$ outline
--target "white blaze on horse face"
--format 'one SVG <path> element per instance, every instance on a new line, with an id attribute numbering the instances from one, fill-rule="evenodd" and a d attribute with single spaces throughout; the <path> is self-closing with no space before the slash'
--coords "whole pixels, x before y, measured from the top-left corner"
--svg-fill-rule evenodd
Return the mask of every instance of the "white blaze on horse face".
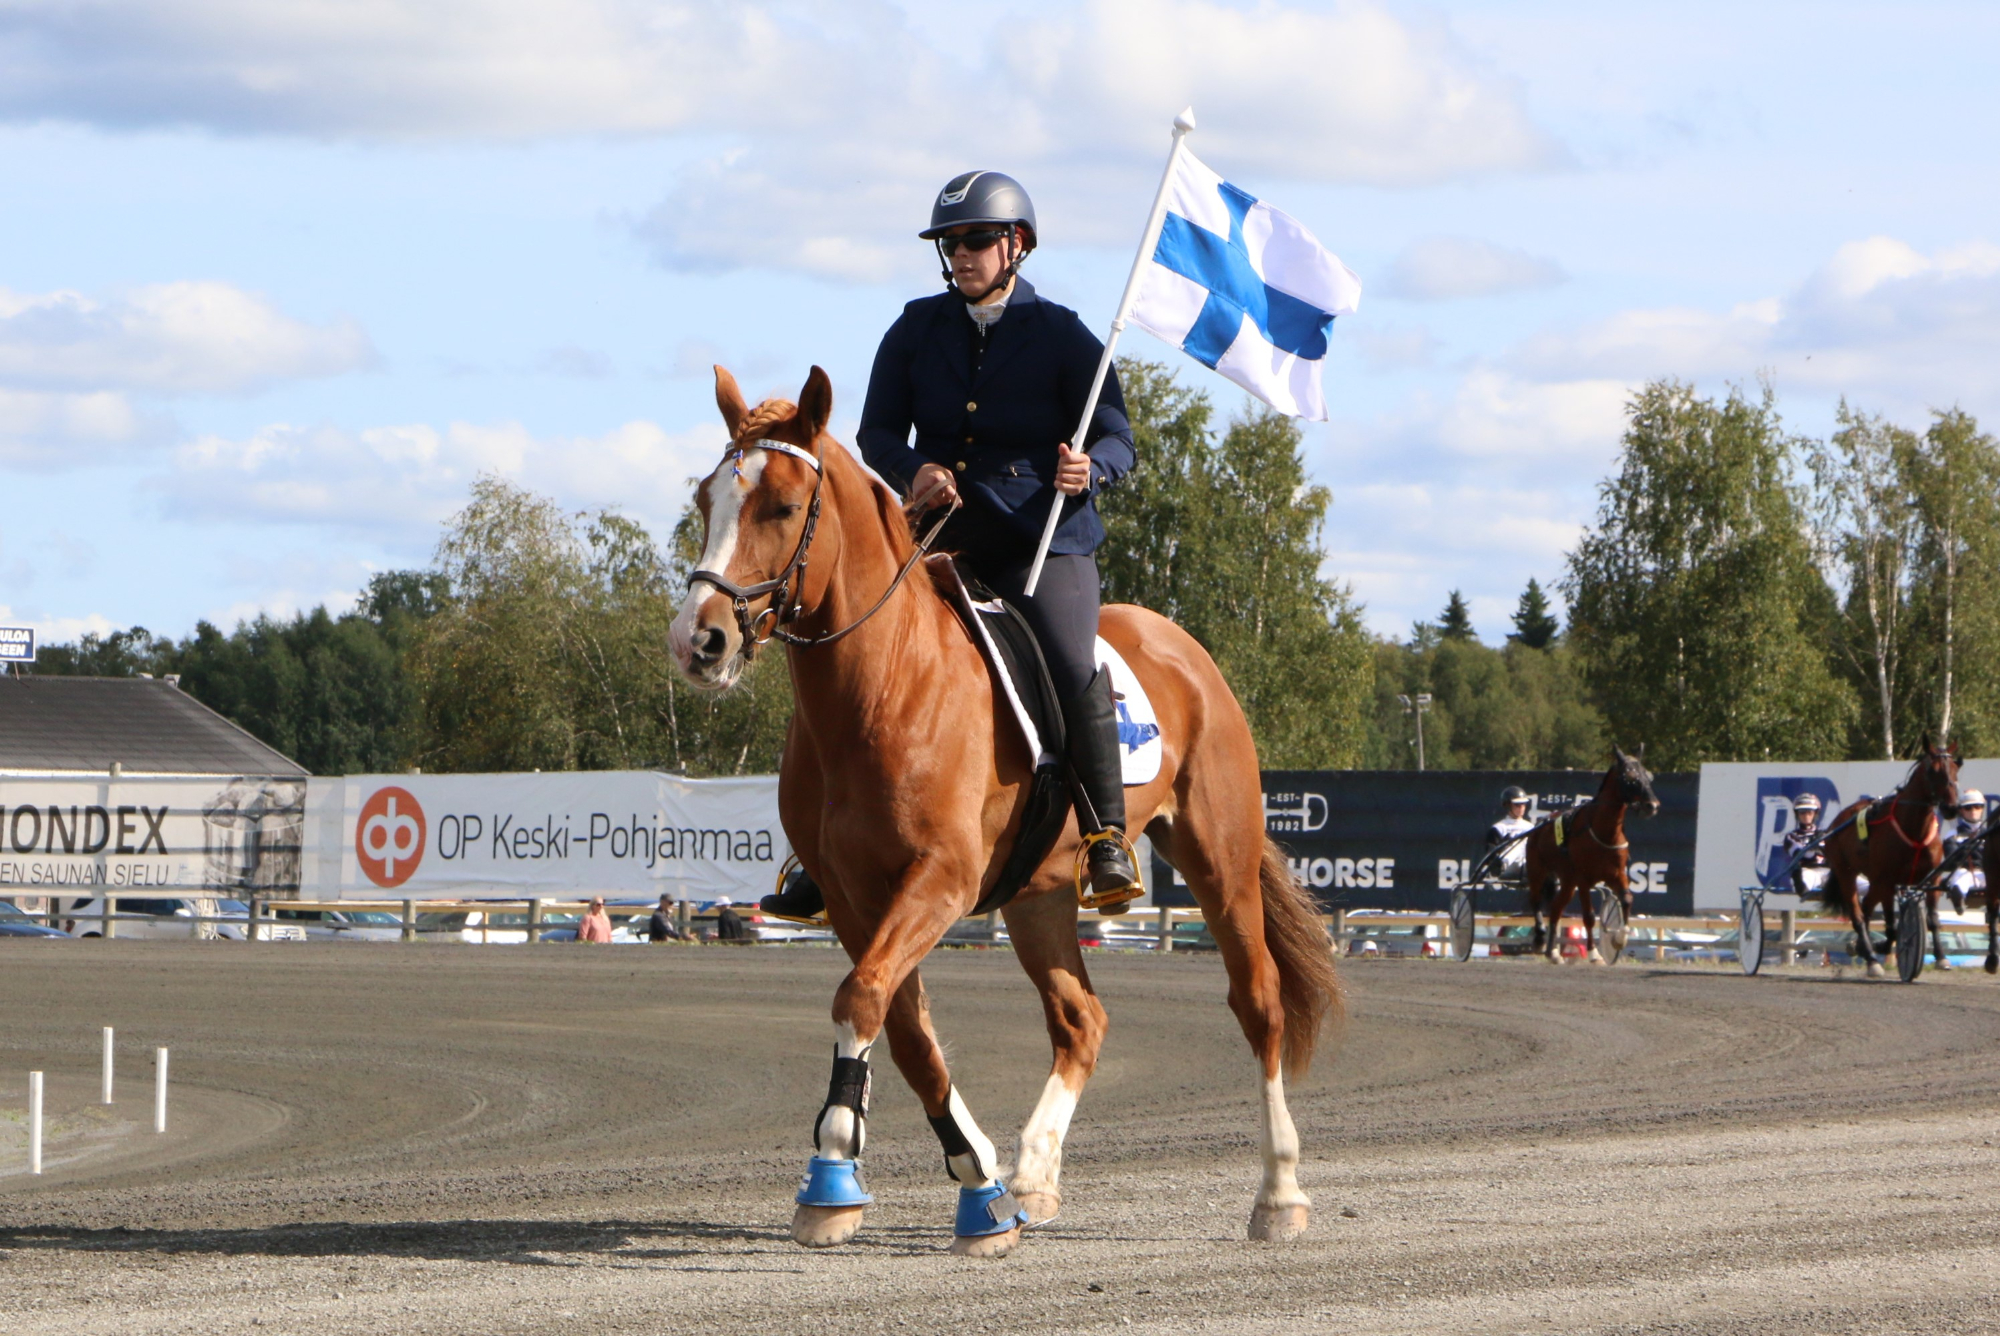
<path id="1" fill-rule="evenodd" d="M 992 1185 L 997 1167 L 997 1152 L 995 1146 L 977 1125 L 957 1090 L 953 1086 L 948 1099 L 948 1113 L 972 1148 L 971 1153 L 947 1156 L 953 1178 L 963 1186 L 981 1188 Z"/>
<path id="2" fill-rule="evenodd" d="M 856 1159 L 863 1140 L 859 1118 L 852 1109 L 835 1107 L 825 1110 L 816 1130 L 816 1151 L 823 1157 L 837 1159 Z M 860 1042 L 853 1026 L 845 1022 L 836 1024 L 836 1057 L 867 1060 L 872 1046 L 872 1040 L 865 1044 Z"/>
<path id="3" fill-rule="evenodd" d="M 1036 1107 L 1021 1132 L 1020 1155 L 1009 1186 L 1016 1193 L 1057 1191 L 1064 1141 L 1079 1099 L 1079 1092 L 1071 1091 L 1059 1074 L 1051 1073 Z"/>
<path id="4" fill-rule="evenodd" d="M 697 567 L 727 577 L 739 538 L 741 513 L 745 501 L 755 489 L 769 455 L 763 450 L 745 452 L 740 462 L 733 453 L 723 459 L 704 484 L 709 500 L 707 543 Z M 670 632 L 670 646 L 683 670 L 689 668 L 695 631 L 703 605 L 719 592 L 705 581 L 691 584 Z M 733 622 L 726 629 L 734 631 Z"/>
<path id="5" fill-rule="evenodd" d="M 1265 1080 L 1262 1107 L 1262 1154 L 1264 1162 L 1264 1176 L 1255 1204 L 1260 1207 L 1309 1206 L 1309 1199 L 1298 1185 L 1296 1172 L 1300 1151 L 1299 1139 L 1287 1108 L 1281 1070 L 1278 1075 Z"/>

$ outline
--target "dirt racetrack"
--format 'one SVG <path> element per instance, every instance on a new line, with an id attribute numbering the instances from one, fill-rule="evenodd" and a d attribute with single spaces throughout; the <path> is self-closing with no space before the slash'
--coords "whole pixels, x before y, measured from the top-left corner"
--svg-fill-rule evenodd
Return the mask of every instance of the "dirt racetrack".
<path id="1" fill-rule="evenodd" d="M 1348 969 L 1353 1018 L 1343 1045 L 1292 1093 L 1316 1216 L 1305 1240 L 1277 1248 L 1243 1241 L 1256 1168 L 1254 1078 L 1215 956 L 1093 956 L 1091 970 L 1113 1014 L 1111 1041 L 1068 1144 L 1064 1215 L 1000 1263 L 945 1255 L 952 1199 L 933 1136 L 890 1064 L 879 1064 L 867 1164 L 878 1202 L 853 1245 L 808 1255 L 785 1235 L 832 1047 L 825 1009 L 845 961 L 833 950 L 0 942 L 0 1330 L 8 1333 L 1019 1332 L 1932 1332 L 2000 1329 L 2000 982 L 1963 971 L 1908 987 L 1804 970 L 1762 976 L 1624 965 L 1607 971 L 1524 962 L 1364 962 Z M 1038 1003 L 1007 952 L 948 952 L 925 970 L 961 1091 L 1007 1155 L 1048 1060 Z M 27 1177 L 21 1115 L 30 1067 L 50 1073 L 48 1173 Z M 151 1134 L 151 1048 L 173 1048 L 171 1130 Z M 119 1028 L 119 1104 L 96 1109 L 98 1026 Z"/>

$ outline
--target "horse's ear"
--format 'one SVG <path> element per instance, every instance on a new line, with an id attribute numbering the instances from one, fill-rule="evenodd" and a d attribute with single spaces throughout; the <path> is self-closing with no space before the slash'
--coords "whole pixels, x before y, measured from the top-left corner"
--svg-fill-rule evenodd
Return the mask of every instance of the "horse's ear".
<path id="1" fill-rule="evenodd" d="M 1646 744 L 1642 741 L 1639 745 L 1635 754 L 1636 759 L 1643 762 Z"/>
<path id="2" fill-rule="evenodd" d="M 1927 754 L 1933 751 L 1930 734 L 1927 730 L 1922 736 L 1920 744 L 1920 754 Z"/>
<path id="3" fill-rule="evenodd" d="M 736 380 L 730 372 L 717 364 L 714 368 L 716 379 L 716 402 L 732 439 L 736 437 L 739 427 L 749 410 Z"/>
<path id="4" fill-rule="evenodd" d="M 830 419 L 833 405 L 833 392 L 829 377 L 819 366 L 813 365 L 799 396 L 796 420 L 805 434 L 805 444 L 810 446 L 816 441 Z"/>
<path id="5" fill-rule="evenodd" d="M 1618 745 L 1614 743 L 1613 748 L 1615 762 L 1622 764 L 1629 758 L 1627 756 Z"/>

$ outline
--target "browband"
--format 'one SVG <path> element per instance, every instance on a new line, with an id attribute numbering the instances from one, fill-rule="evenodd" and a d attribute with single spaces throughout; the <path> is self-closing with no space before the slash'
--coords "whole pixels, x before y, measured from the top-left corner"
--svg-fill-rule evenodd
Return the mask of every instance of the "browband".
<path id="1" fill-rule="evenodd" d="M 814 468 L 816 472 L 821 471 L 821 464 L 818 458 L 806 451 L 787 443 L 766 439 L 756 439 L 739 444 L 737 450 L 739 461 L 743 450 L 751 448 L 760 448 L 786 454 L 801 460 Z"/>

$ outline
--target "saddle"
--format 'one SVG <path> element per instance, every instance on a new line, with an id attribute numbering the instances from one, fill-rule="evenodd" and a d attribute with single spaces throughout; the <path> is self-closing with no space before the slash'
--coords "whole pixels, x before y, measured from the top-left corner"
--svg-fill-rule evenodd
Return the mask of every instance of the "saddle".
<path id="1" fill-rule="evenodd" d="M 997 689 L 1021 729 L 1035 768 L 1019 830 L 995 882 L 972 908 L 972 915 L 983 915 L 1006 905 L 1018 894 L 1054 846 L 1070 813 L 1071 799 L 1064 772 L 1066 739 L 1063 715 L 1037 640 L 1021 615 L 967 575 L 949 555 L 933 555 L 927 563 L 939 590 L 945 591 L 992 671 Z"/>

